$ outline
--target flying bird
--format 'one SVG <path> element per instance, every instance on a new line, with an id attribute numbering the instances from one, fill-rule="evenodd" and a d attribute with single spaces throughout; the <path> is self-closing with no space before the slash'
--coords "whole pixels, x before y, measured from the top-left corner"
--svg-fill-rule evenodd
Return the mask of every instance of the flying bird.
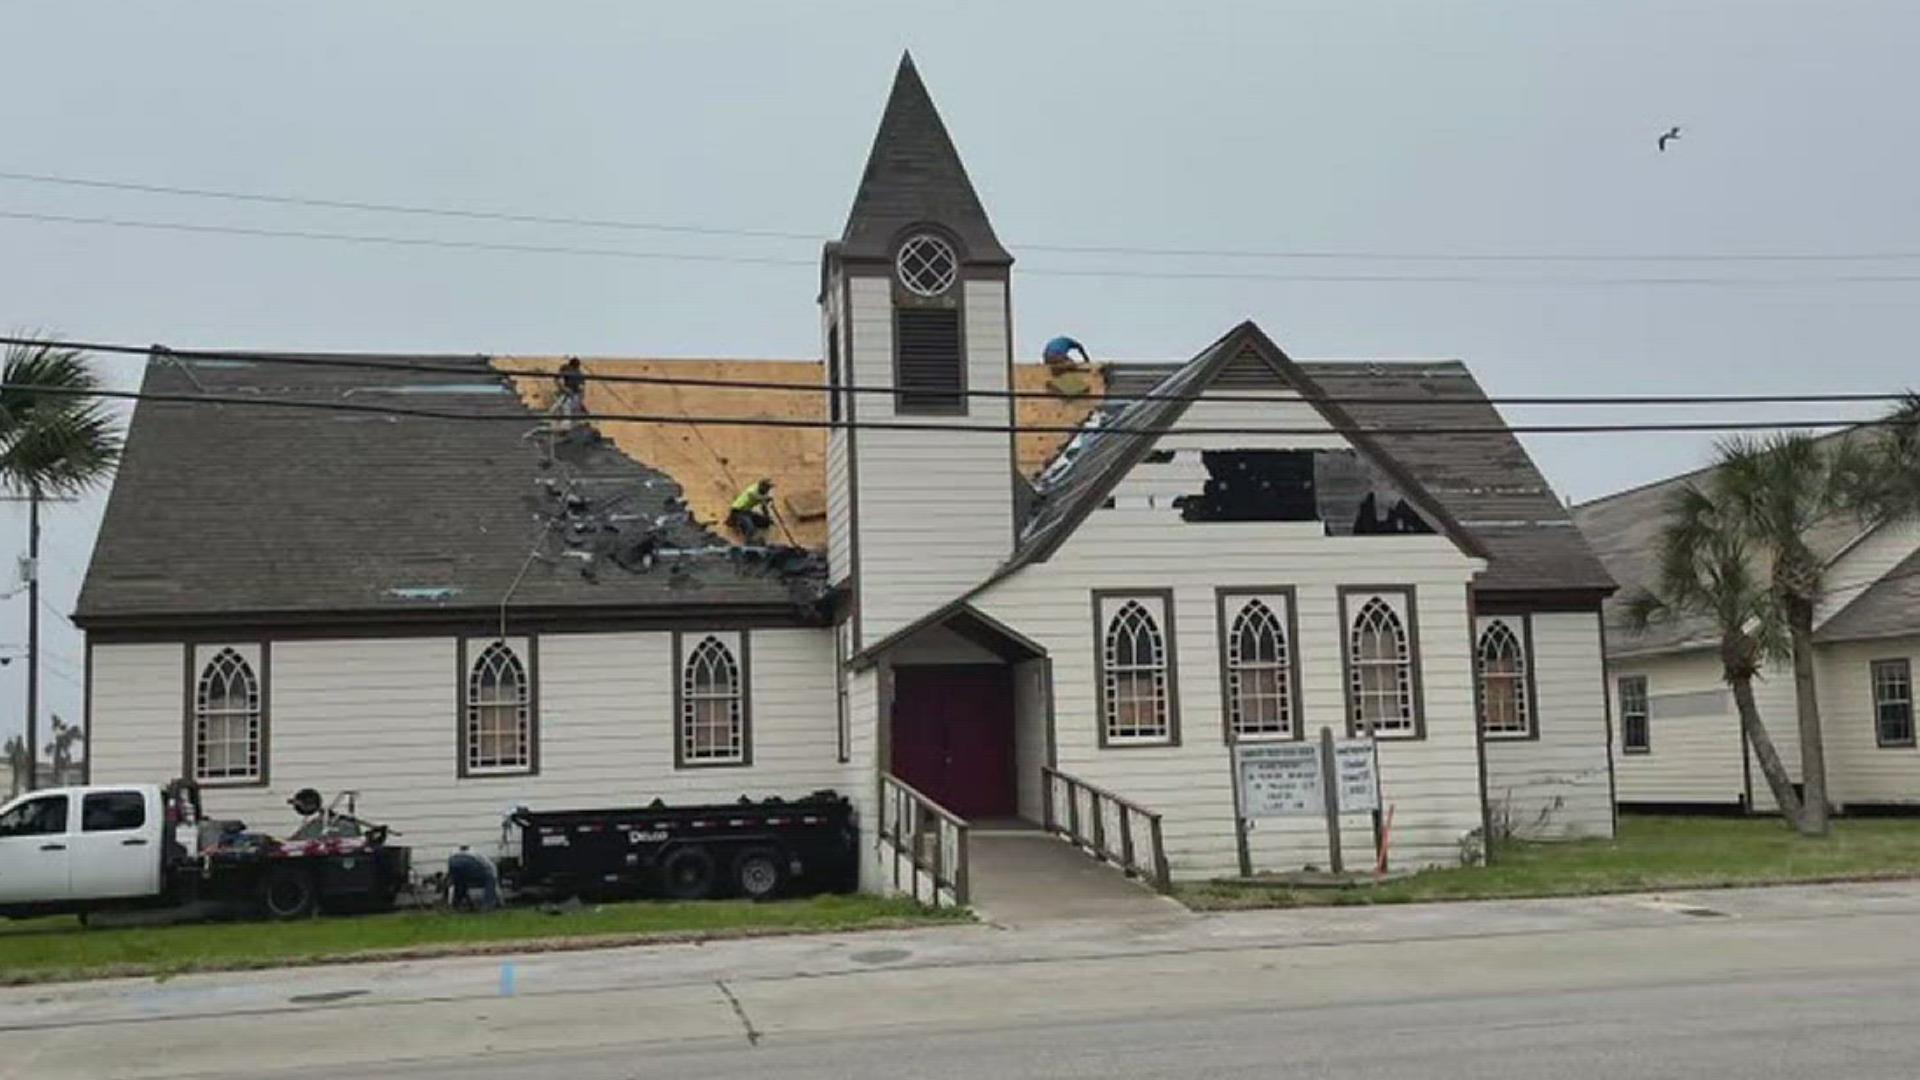
<path id="1" fill-rule="evenodd" d="M 1664 152 L 1667 148 L 1668 142 L 1681 138 L 1681 127 L 1672 125 L 1665 133 L 1658 137 L 1657 144 L 1659 152 Z"/>

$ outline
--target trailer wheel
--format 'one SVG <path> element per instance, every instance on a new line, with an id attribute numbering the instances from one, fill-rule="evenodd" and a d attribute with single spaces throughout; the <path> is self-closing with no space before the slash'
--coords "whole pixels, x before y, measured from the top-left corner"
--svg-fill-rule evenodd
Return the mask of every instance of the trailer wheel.
<path id="1" fill-rule="evenodd" d="M 269 869 L 260 883 L 258 894 L 260 904 L 269 918 L 279 921 L 287 921 L 311 917 L 317 909 L 317 893 L 312 875 L 303 868 L 288 866 L 276 866 Z"/>
<path id="2" fill-rule="evenodd" d="M 734 883 L 742 895 L 753 900 L 769 899 L 778 893 L 785 881 L 785 864 L 778 852 L 770 848 L 754 848 L 742 853 L 735 861 L 733 869 Z"/>
<path id="3" fill-rule="evenodd" d="M 715 865 L 711 855 L 704 847 L 695 845 L 677 848 L 664 859 L 661 868 L 662 891 L 670 898 L 683 900 L 704 899 L 712 893 L 715 880 Z"/>

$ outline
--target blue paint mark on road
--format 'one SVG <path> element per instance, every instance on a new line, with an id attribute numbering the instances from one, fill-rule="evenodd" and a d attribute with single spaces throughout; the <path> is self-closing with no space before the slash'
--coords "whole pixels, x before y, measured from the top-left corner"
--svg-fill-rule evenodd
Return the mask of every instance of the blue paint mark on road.
<path id="1" fill-rule="evenodd" d="M 499 996 L 510 997 L 515 996 L 517 976 L 517 970 L 515 964 L 511 962 L 506 962 L 501 965 L 500 985 Z"/>

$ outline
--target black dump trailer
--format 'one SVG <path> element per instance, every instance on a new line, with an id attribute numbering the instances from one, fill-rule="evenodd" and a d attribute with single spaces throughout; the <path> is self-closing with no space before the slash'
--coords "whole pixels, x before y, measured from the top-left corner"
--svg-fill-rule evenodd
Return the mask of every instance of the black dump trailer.
<path id="1" fill-rule="evenodd" d="M 845 797 L 827 789 L 798 800 L 770 799 L 722 804 L 671 806 L 659 800 L 642 807 L 545 811 L 517 808 L 507 820 L 520 831 L 520 855 L 502 861 L 502 879 L 516 891 L 593 899 L 654 896 L 683 900 L 736 895 L 754 899 L 822 892 L 851 892 L 857 888 L 858 831 L 852 806 Z"/>

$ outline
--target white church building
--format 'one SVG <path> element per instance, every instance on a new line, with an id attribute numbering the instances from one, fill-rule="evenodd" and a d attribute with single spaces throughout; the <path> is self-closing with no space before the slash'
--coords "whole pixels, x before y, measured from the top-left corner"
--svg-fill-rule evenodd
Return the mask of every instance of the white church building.
<path id="1" fill-rule="evenodd" d="M 830 788 L 852 797 L 861 821 L 866 888 L 965 892 L 962 823 L 1054 823 L 1150 876 L 1197 878 L 1325 864 L 1328 827 L 1314 818 L 1242 820 L 1233 763 L 1235 745 L 1356 736 L 1376 739 L 1382 812 L 1342 818 L 1348 862 L 1372 866 L 1380 841 L 1400 868 L 1480 859 L 1488 832 L 1540 838 L 1612 835 L 1614 773 L 1600 606 L 1614 585 L 1466 367 L 1458 362 L 1297 361 L 1262 326 L 1194 327 L 1191 359 L 1086 372 L 1097 388 L 1042 460 L 1022 460 L 1025 440 L 1038 336 L 1014 331 L 1013 267 L 917 72 L 902 62 L 842 235 L 825 245 L 819 275 L 820 357 L 726 364 L 727 379 L 809 381 L 824 426 L 797 434 L 783 467 L 815 477 L 818 521 L 821 544 L 747 547 L 701 508 L 692 464 L 628 449 L 649 439 L 693 461 L 745 462 L 759 428 L 596 419 L 601 438 L 553 437 L 522 369 L 485 357 L 154 353 L 146 391 L 432 407 L 500 421 L 148 400 L 138 407 L 76 616 L 87 634 L 88 755 L 93 783 L 195 777 L 215 812 L 272 827 L 297 788 L 356 789 L 366 813 L 401 830 L 421 861 L 497 840 L 503 810 L 795 797 Z M 775 389 L 737 395 L 729 415 L 775 414 Z M 595 377 L 641 369 L 611 357 L 588 362 Z M 597 414 L 619 389 L 611 380 L 588 395 Z M 939 842 L 898 836 L 919 823 Z"/>

